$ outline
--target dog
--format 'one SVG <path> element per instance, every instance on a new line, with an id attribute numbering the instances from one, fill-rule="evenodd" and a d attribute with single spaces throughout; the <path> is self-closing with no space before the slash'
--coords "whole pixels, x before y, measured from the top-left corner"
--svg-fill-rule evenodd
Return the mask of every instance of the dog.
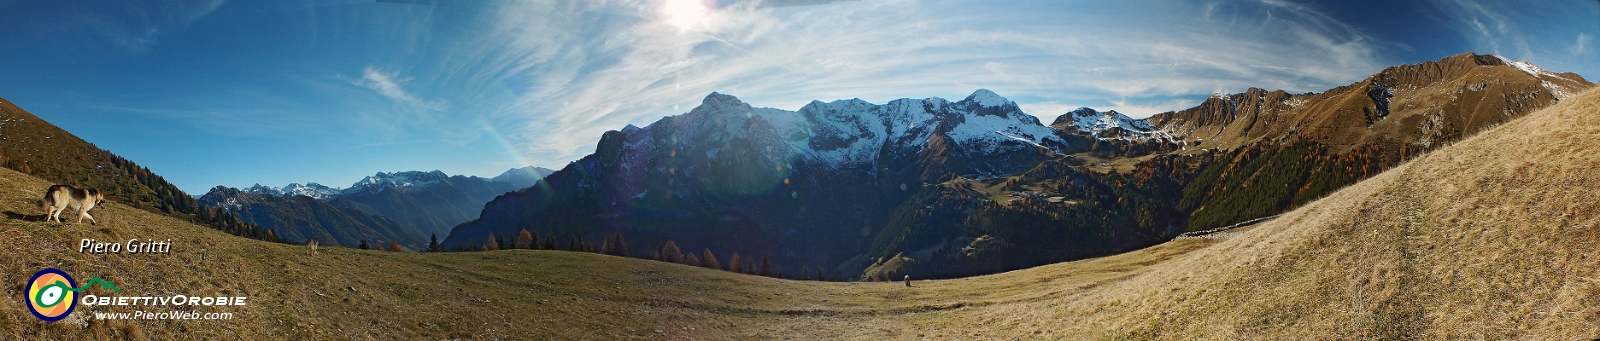
<path id="1" fill-rule="evenodd" d="M 77 222 L 79 225 L 85 217 L 90 219 L 92 225 L 97 225 L 97 221 L 88 213 L 91 209 L 105 202 L 103 191 L 93 188 L 81 189 L 66 185 L 57 185 L 50 186 L 41 202 L 41 207 L 47 211 L 47 221 L 61 222 L 59 215 L 69 208 L 77 208 L 79 215 Z"/>
<path id="2" fill-rule="evenodd" d="M 310 251 L 312 255 L 316 255 L 318 251 L 317 252 L 318 245 L 318 241 L 314 239 L 309 239 L 306 244 L 309 248 Z"/>

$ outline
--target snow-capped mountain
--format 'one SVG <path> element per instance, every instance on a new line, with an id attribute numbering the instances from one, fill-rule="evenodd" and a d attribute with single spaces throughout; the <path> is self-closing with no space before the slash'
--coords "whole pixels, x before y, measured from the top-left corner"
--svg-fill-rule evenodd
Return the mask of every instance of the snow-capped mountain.
<path id="1" fill-rule="evenodd" d="M 505 194 L 485 205 L 478 219 L 456 226 L 445 243 L 452 247 L 476 247 L 492 235 L 513 235 L 520 229 L 538 230 L 539 235 L 587 237 L 598 228 L 625 229 L 629 235 L 660 235 L 641 239 L 649 243 L 664 242 L 668 231 L 728 231 L 724 233 L 683 235 L 699 245 L 744 245 L 744 252 L 772 252 L 796 269 L 801 264 L 837 264 L 857 255 L 848 251 L 826 255 L 790 252 L 794 249 L 832 249 L 866 247 L 844 237 L 862 235 L 862 224 L 881 224 L 885 214 L 925 187 L 954 177 L 989 178 L 1018 174 L 1046 161 L 1088 149 L 1083 136 L 1064 135 L 1022 112 L 1015 103 L 985 89 L 957 101 L 940 98 L 900 99 L 879 105 L 856 99 L 827 102 L 814 101 L 795 111 L 754 107 L 726 94 L 712 93 L 688 113 L 667 117 L 643 127 L 631 126 L 603 133 L 594 153 L 545 178 L 544 184 Z M 792 236 L 790 245 L 762 245 L 780 235 Z"/>
<path id="2" fill-rule="evenodd" d="M 336 188 L 314 183 L 293 183 L 281 188 L 257 184 L 241 191 L 221 186 L 206 195 L 197 198 L 202 206 L 238 210 L 251 204 L 250 200 L 263 201 L 260 197 L 291 199 L 303 196 L 343 209 L 350 209 L 386 218 L 412 229 L 419 235 L 448 235 L 450 227 L 473 218 L 483 205 L 498 195 L 529 186 L 545 173 L 530 167 L 509 170 L 501 175 L 504 181 L 472 176 L 451 176 L 441 171 L 420 171 L 378 172 L 362 179 L 345 188 Z M 274 210 L 277 206 L 255 206 L 263 214 L 281 214 Z M 229 193 L 245 193 L 251 196 L 223 195 Z"/>
<path id="3" fill-rule="evenodd" d="M 408 171 L 388 173 L 379 172 L 372 176 L 367 176 L 353 184 L 342 192 L 346 194 L 366 190 L 381 191 L 389 187 L 420 188 L 429 187 L 440 183 L 451 177 L 440 171 L 436 170 L 431 172 L 415 171 Z"/>
<path id="4" fill-rule="evenodd" d="M 1050 126 L 1065 131 L 1083 133 L 1099 139 L 1148 139 L 1153 138 L 1165 140 L 1173 140 L 1170 133 L 1153 127 L 1147 119 L 1134 119 L 1113 110 L 1102 112 L 1086 107 L 1082 107 L 1059 116 Z"/>
<path id="5" fill-rule="evenodd" d="M 424 188 L 436 185 L 451 177 L 441 171 L 405 171 L 388 173 L 384 172 L 378 172 L 374 175 L 365 177 L 346 188 L 331 187 L 312 182 L 304 184 L 292 183 L 281 188 L 256 184 L 241 191 L 257 195 L 267 195 L 281 197 L 306 196 L 325 201 L 332 200 L 341 196 L 362 191 L 381 191 L 389 187 Z"/>
<path id="6" fill-rule="evenodd" d="M 856 99 L 828 102 L 814 101 L 796 111 L 753 107 L 731 96 L 713 92 L 700 105 L 688 114 L 666 118 L 644 128 L 632 127 L 609 133 L 600 143 L 619 142 L 625 170 L 636 171 L 660 160 L 640 156 L 665 152 L 667 158 L 697 161 L 670 170 L 694 176 L 705 167 L 732 162 L 756 168 L 772 168 L 781 172 L 784 168 L 861 169 L 874 173 L 905 171 L 885 167 L 921 158 L 928 162 L 916 164 L 912 173 L 932 178 L 948 173 L 994 176 L 1019 172 L 1025 163 L 1005 162 L 1008 154 L 1036 154 L 1042 151 L 1062 151 L 1068 144 L 1049 127 L 1040 124 L 1038 119 L 1019 110 L 1016 104 L 988 90 L 980 90 L 955 103 L 941 98 L 901 99 L 878 105 Z"/>
<path id="7" fill-rule="evenodd" d="M 1503 62 L 1518 69 L 1539 80 L 1541 86 L 1550 91 L 1553 96 L 1559 100 L 1563 100 L 1588 88 L 1588 81 L 1573 73 L 1557 73 L 1546 70 L 1526 61 L 1509 59 L 1498 55 L 1494 56 Z"/>
<path id="8" fill-rule="evenodd" d="M 258 195 L 267 195 L 279 197 L 307 196 L 320 200 L 330 200 L 342 194 L 342 190 L 311 182 L 303 185 L 298 183 L 292 183 L 282 188 L 265 186 L 258 184 L 243 190 L 246 193 Z"/>

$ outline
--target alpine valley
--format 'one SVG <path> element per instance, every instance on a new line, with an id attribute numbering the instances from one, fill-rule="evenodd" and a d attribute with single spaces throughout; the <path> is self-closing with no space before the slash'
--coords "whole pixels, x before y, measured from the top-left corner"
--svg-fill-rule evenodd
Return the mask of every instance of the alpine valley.
<path id="1" fill-rule="evenodd" d="M 493 178 L 470 176 L 450 176 L 440 171 L 379 172 L 361 179 L 347 188 L 334 188 L 315 183 L 293 183 L 283 187 L 256 185 L 243 190 L 218 185 L 197 200 L 201 206 L 223 210 L 242 220 L 271 230 L 286 240 L 299 243 L 313 238 L 329 245 L 356 247 L 363 241 L 380 246 L 391 239 L 409 250 L 424 250 L 436 238 L 448 235 L 450 228 L 475 217 L 484 204 L 499 195 L 531 185 L 552 171 L 543 168 L 526 167 L 509 170 Z"/>
<path id="2" fill-rule="evenodd" d="M 1241 93 L 1214 95 L 1196 107 L 1140 119 L 1084 108 L 1065 113 L 1045 125 L 1002 96 L 980 89 L 962 100 L 902 99 L 876 105 L 858 99 L 811 103 L 795 111 L 755 107 L 726 94 L 712 93 L 688 113 L 602 134 L 595 152 L 551 174 L 539 184 L 489 199 L 478 217 L 454 227 L 443 246 L 456 250 L 476 250 L 504 244 L 525 230 L 560 248 L 583 249 L 603 239 L 617 239 L 618 254 L 653 256 L 668 242 L 689 253 L 770 258 L 774 272 L 869 280 L 911 276 L 940 278 L 992 273 L 1127 251 L 1165 242 L 1187 231 L 1207 230 L 1279 214 L 1471 134 L 1545 107 L 1596 85 L 1575 74 L 1550 72 L 1521 61 L 1469 53 L 1429 62 L 1387 68 L 1359 82 L 1318 93 L 1295 94 L 1253 88 Z M 390 202 L 343 195 L 328 202 L 382 215 L 403 223 L 418 221 L 354 203 Z"/>

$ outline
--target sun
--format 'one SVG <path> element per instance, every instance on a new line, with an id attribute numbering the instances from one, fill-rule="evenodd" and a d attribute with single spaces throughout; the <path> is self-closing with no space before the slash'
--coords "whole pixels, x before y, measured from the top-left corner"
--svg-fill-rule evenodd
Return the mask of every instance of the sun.
<path id="1" fill-rule="evenodd" d="M 699 0 L 667 0 L 662 9 L 664 15 L 668 24 L 678 27 L 681 30 L 686 30 L 705 19 L 709 8 Z"/>

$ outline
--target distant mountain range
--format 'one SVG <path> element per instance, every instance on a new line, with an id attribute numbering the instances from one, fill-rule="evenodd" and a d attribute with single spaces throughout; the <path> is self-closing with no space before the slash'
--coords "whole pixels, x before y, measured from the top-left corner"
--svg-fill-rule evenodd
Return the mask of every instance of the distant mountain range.
<path id="1" fill-rule="evenodd" d="M 427 236 L 387 218 L 354 209 L 334 206 L 309 196 L 298 195 L 280 196 L 256 194 L 218 185 L 198 200 L 202 206 L 222 209 L 241 219 L 275 231 L 281 238 L 298 243 L 315 238 L 321 245 L 338 245 L 355 248 L 364 240 L 370 245 L 384 245 L 391 239 L 411 250 L 422 250 L 429 241 Z"/>
<path id="2" fill-rule="evenodd" d="M 526 188 L 489 201 L 479 218 L 457 226 L 445 244 L 456 249 L 478 249 L 493 236 L 513 236 L 523 229 L 566 243 L 575 240 L 591 242 L 620 231 L 636 254 L 647 254 L 670 239 L 683 249 L 770 256 L 786 272 L 820 268 L 839 277 L 889 277 L 906 271 L 933 277 L 988 273 L 1122 251 L 1161 242 L 1187 230 L 1208 228 L 1282 212 L 1440 145 L 1539 108 L 1595 85 L 1574 74 L 1548 72 L 1523 62 L 1468 53 L 1426 63 L 1388 68 L 1358 83 L 1318 93 L 1296 94 L 1256 89 L 1237 94 L 1215 95 L 1197 107 L 1141 119 L 1083 108 L 1060 115 L 1048 127 L 992 91 L 980 90 L 961 100 L 901 99 L 878 105 L 857 100 L 813 102 L 796 111 L 752 107 L 731 96 L 713 93 L 689 113 L 602 134 L 595 152 L 546 177 L 545 185 Z"/>
<path id="3" fill-rule="evenodd" d="M 420 249 L 426 246 L 431 236 L 446 237 L 453 226 L 475 217 L 485 203 L 497 196 L 535 183 L 550 171 L 544 168 L 524 167 L 509 170 L 493 179 L 470 176 L 450 176 L 440 171 L 380 172 L 362 179 L 345 188 L 336 188 L 314 183 L 292 183 L 283 187 L 271 187 L 258 184 L 242 190 L 219 186 L 200 198 L 200 205 L 228 210 L 244 220 L 282 231 L 285 238 L 296 241 L 318 237 L 352 247 L 361 239 L 368 239 L 369 243 L 392 239 L 409 248 Z M 301 196 L 312 200 L 299 200 Z"/>

